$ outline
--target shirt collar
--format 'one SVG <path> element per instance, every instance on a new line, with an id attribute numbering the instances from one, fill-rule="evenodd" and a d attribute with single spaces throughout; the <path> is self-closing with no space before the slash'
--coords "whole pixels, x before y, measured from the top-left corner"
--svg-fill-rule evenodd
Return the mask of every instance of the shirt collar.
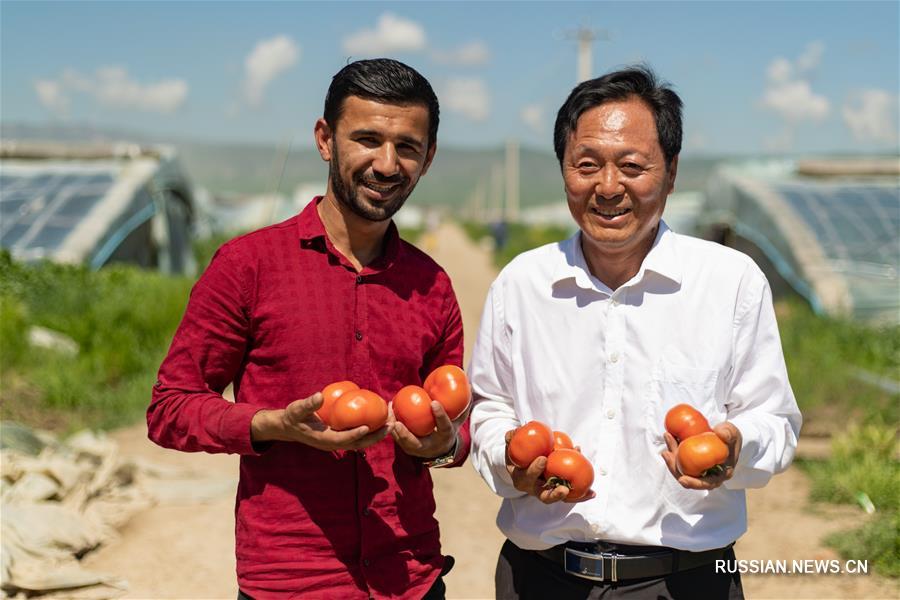
<path id="1" fill-rule="evenodd" d="M 677 284 L 681 284 L 682 270 L 678 257 L 676 236 L 662 219 L 660 221 L 657 233 L 650 249 L 633 281 L 640 281 L 646 271 L 652 271 L 672 281 Z M 563 260 L 559 261 L 553 275 L 553 284 L 572 278 L 578 287 L 586 289 L 598 289 L 607 293 L 611 293 L 608 287 L 590 273 L 581 245 L 581 230 L 562 242 Z"/>
<path id="2" fill-rule="evenodd" d="M 325 227 L 318 213 L 317 206 L 323 200 L 324 196 L 316 196 L 307 205 L 297 217 L 297 226 L 298 236 L 301 241 L 313 242 L 319 240 L 329 252 L 337 257 L 345 266 L 352 267 L 345 257 L 338 252 L 326 235 Z M 392 219 L 385 233 L 383 244 L 384 250 L 381 255 L 363 269 L 362 274 L 382 271 L 391 267 L 397 260 L 401 248 L 399 232 Z"/>

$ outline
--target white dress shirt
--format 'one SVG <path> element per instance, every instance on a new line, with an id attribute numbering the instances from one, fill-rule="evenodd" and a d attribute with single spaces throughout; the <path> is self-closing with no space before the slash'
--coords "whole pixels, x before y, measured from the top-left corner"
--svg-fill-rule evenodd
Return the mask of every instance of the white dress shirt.
<path id="1" fill-rule="evenodd" d="M 493 491 L 504 498 L 497 520 L 499 528 L 514 544 L 525 549 L 543 549 L 571 540 L 666 546 L 693 551 L 722 547 L 736 540 L 747 528 L 744 487 L 761 487 L 792 462 L 802 420 L 789 384 L 768 283 L 751 258 L 723 246 L 674 233 L 662 221 L 654 244 L 637 274 L 614 292 L 590 273 L 581 249 L 580 232 L 566 240 L 523 253 L 505 267 L 490 288 L 469 370 L 475 400 L 471 415 L 472 463 Z M 504 433 L 532 419 L 569 434 L 595 468 L 594 500 L 547 505 L 515 489 L 505 466 Z M 669 407 L 686 402 L 700 410 L 713 426 L 727 420 L 739 428 L 744 440 L 733 478 L 711 492 L 684 489 L 670 474 L 660 454 L 664 449 L 664 418 Z"/>

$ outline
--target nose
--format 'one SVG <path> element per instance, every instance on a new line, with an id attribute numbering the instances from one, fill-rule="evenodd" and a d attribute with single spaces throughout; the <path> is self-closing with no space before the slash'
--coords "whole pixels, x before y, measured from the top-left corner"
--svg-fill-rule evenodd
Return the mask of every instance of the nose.
<path id="1" fill-rule="evenodd" d="M 387 177 L 395 176 L 399 171 L 399 163 L 396 149 L 393 144 L 388 143 L 384 143 L 377 149 L 375 158 L 373 162 L 373 170 L 380 175 Z"/>
<path id="2" fill-rule="evenodd" d="M 621 181 L 620 172 L 616 166 L 607 163 L 599 172 L 595 186 L 595 192 L 597 196 L 607 199 L 616 198 L 624 193 L 624 186 Z"/>

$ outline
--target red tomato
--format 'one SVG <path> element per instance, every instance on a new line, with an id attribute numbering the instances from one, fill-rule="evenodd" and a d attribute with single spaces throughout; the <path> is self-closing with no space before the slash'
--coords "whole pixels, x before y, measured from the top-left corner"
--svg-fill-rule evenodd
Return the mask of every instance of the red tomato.
<path id="1" fill-rule="evenodd" d="M 316 412 L 317 415 L 324 423 L 329 424 L 329 420 L 332 406 L 337 399 L 347 391 L 358 390 L 359 386 L 351 381 L 340 381 L 327 385 L 321 392 L 324 398 L 322 406 Z"/>
<path id="2" fill-rule="evenodd" d="M 548 457 L 547 464 L 543 476 L 548 486 L 553 487 L 563 485 L 570 489 L 566 499 L 571 500 L 577 500 L 586 496 L 590 489 L 594 479 L 594 472 L 591 463 L 580 453 L 573 449 L 562 449 L 553 451 Z"/>
<path id="3" fill-rule="evenodd" d="M 729 453 L 727 445 L 720 439 L 716 433 L 710 431 L 687 438 L 678 446 L 676 457 L 679 470 L 683 473 L 695 477 L 703 477 L 707 471 L 721 465 L 727 460 Z"/>
<path id="4" fill-rule="evenodd" d="M 508 450 L 510 461 L 516 466 L 523 469 L 528 468 L 535 459 L 542 456 L 548 456 L 553 450 L 554 442 L 553 433 L 549 427 L 539 421 L 531 421 L 516 429 L 509 443 Z"/>
<path id="5" fill-rule="evenodd" d="M 347 391 L 335 401 L 331 409 L 331 428 L 338 431 L 348 430 L 364 425 L 368 426 L 371 433 L 385 425 L 388 415 L 387 403 L 377 394 L 371 391 L 363 389 Z"/>
<path id="6" fill-rule="evenodd" d="M 465 411 L 469 404 L 471 397 L 471 392 L 468 380 L 463 370 L 453 365 L 444 365 L 431 372 L 424 382 L 423 387 L 430 397 L 440 403 L 451 420 L 456 418 Z"/>
<path id="7" fill-rule="evenodd" d="M 413 385 L 402 387 L 394 397 L 391 402 L 396 419 L 405 425 L 410 432 L 417 437 L 423 437 L 431 433 L 435 429 L 436 423 L 431 407 L 431 398 L 423 388 Z"/>
<path id="8" fill-rule="evenodd" d="M 553 450 L 566 449 L 575 449 L 574 444 L 571 439 L 566 433 L 559 431 L 553 431 L 554 443 Z"/>
<path id="9" fill-rule="evenodd" d="M 711 431 L 707 420 L 701 413 L 691 406 L 687 404 L 679 404 L 670 409 L 666 415 L 665 422 L 665 429 L 679 442 L 695 435 Z"/>

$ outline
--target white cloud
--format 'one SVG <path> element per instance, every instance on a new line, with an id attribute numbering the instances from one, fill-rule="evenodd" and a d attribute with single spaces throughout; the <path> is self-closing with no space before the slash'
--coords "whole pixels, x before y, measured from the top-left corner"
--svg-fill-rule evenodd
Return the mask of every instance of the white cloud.
<path id="1" fill-rule="evenodd" d="M 369 56 L 389 54 L 399 52 L 412 52 L 424 50 L 426 46 L 426 35 L 423 27 L 414 21 L 402 18 L 388 12 L 381 15 L 377 21 L 374 29 L 364 29 L 345 37 L 342 42 L 345 53 L 355 56 Z"/>
<path id="2" fill-rule="evenodd" d="M 185 81 L 177 79 L 164 80 L 151 84 L 141 84 L 130 77 L 126 69 L 119 67 L 106 67 L 97 70 L 92 94 L 104 105 L 118 108 L 135 109 L 149 112 L 172 113 L 182 105 L 187 96 L 188 87 Z"/>
<path id="3" fill-rule="evenodd" d="M 796 65 L 799 72 L 808 72 L 818 67 L 825 49 L 824 44 L 820 41 L 809 42 L 802 54 L 797 58 Z"/>
<path id="4" fill-rule="evenodd" d="M 822 96 L 816 95 L 811 89 L 809 82 L 799 80 L 784 82 L 768 88 L 764 94 L 762 102 L 764 106 L 774 111 L 786 120 L 794 122 L 804 120 L 820 121 L 828 115 L 830 107 L 828 100 Z"/>
<path id="5" fill-rule="evenodd" d="M 879 89 L 856 90 L 851 96 L 852 106 L 849 101 L 842 107 L 842 115 L 845 122 L 850 129 L 855 139 L 861 142 L 883 142 L 894 144 L 898 141 L 898 125 L 895 119 L 898 112 L 898 97 Z"/>
<path id="6" fill-rule="evenodd" d="M 188 85 L 183 79 L 169 79 L 147 84 L 143 84 L 132 78 L 124 67 L 116 66 L 106 66 L 96 70 L 93 76 L 81 74 L 74 69 L 68 68 L 56 79 L 38 81 L 35 85 L 35 90 L 42 105 L 56 114 L 65 114 L 69 108 L 71 93 L 81 93 L 92 97 L 103 106 L 152 112 L 171 113 L 177 110 L 184 102 L 188 94 Z"/>
<path id="7" fill-rule="evenodd" d="M 245 72 L 243 87 L 244 97 L 247 103 L 252 106 L 259 106 L 262 102 L 266 87 L 277 77 L 298 62 L 301 52 L 299 47 L 289 36 L 281 35 L 275 37 L 260 41 L 246 58 L 244 62 Z"/>
<path id="8" fill-rule="evenodd" d="M 790 80 L 793 70 L 791 63 L 786 59 L 782 57 L 776 57 L 767 69 L 767 75 L 770 82 L 777 83 L 782 83 Z"/>
<path id="9" fill-rule="evenodd" d="M 792 62 L 782 57 L 775 57 L 766 70 L 767 83 L 761 99 L 761 105 L 777 114 L 789 125 L 804 121 L 820 121 L 826 118 L 830 111 L 830 104 L 827 98 L 814 92 L 805 73 L 817 67 L 824 52 L 824 45 L 820 42 L 810 42 L 797 60 Z M 778 140 L 777 144 L 789 143 L 793 136 L 781 135 Z"/>
<path id="10" fill-rule="evenodd" d="M 476 78 L 455 78 L 447 81 L 443 88 L 442 93 L 439 97 L 442 106 L 453 112 L 458 113 L 473 121 L 484 121 L 490 113 L 490 95 L 484 80 Z"/>
<path id="11" fill-rule="evenodd" d="M 433 51 L 432 58 L 437 62 L 443 64 L 465 66 L 478 66 L 486 64 L 490 58 L 490 53 L 489 49 L 485 43 L 481 41 L 473 41 L 461 45 L 453 50 L 447 51 Z"/>
<path id="12" fill-rule="evenodd" d="M 39 80 L 34 83 L 35 91 L 37 93 L 39 101 L 44 107 L 55 115 L 62 117 L 67 115 L 69 107 L 70 101 L 64 92 L 62 86 L 59 82 L 51 80 Z"/>
<path id="13" fill-rule="evenodd" d="M 531 104 L 523 107 L 520 112 L 520 117 L 522 121 L 534 131 L 537 133 L 544 133 L 544 110 L 542 106 L 538 104 Z"/>

